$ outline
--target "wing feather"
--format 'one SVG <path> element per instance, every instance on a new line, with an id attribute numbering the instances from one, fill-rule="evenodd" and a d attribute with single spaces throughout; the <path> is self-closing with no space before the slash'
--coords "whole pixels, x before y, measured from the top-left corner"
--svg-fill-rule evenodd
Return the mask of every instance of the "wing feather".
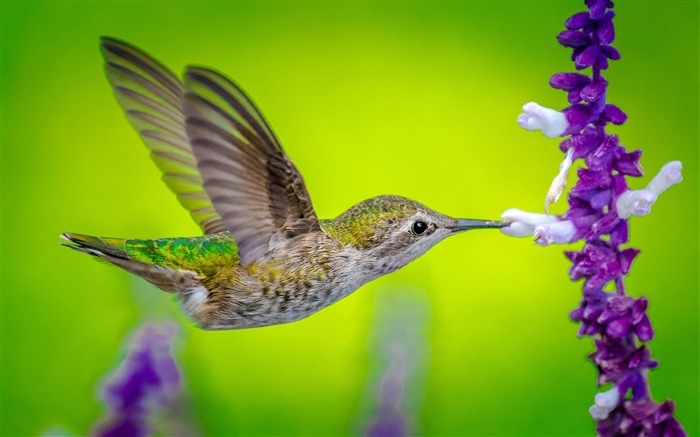
<path id="1" fill-rule="evenodd" d="M 183 108 L 186 129 L 206 191 L 213 205 L 237 243 L 241 263 L 248 264 L 267 252 L 275 242 L 320 229 L 316 215 L 301 175 L 283 150 L 266 120 L 242 89 L 220 74 L 206 68 L 190 67 L 185 72 L 185 92 Z"/>
<path id="2" fill-rule="evenodd" d="M 226 231 L 225 224 L 215 211 L 203 187 L 203 180 L 197 168 L 195 159 L 185 129 L 182 108 L 183 87 L 181 81 L 169 70 L 157 61 L 137 48 L 119 40 L 105 37 L 100 44 L 105 62 L 105 71 L 120 106 L 124 109 L 129 120 L 151 152 L 151 157 L 163 174 L 162 179 L 176 195 L 180 203 L 184 206 L 206 234 Z"/>

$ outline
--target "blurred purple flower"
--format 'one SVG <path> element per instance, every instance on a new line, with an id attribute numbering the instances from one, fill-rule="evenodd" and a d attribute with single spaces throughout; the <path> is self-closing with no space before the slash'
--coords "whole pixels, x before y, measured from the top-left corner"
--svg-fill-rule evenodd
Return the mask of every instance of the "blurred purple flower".
<path id="1" fill-rule="evenodd" d="M 569 136 L 559 144 L 566 157 L 546 196 L 545 207 L 557 201 L 564 187 L 571 162 L 582 158 L 587 166 L 578 170 L 578 180 L 569 193 L 569 208 L 564 215 L 553 220 L 517 210 L 507 210 L 502 217 L 513 224 L 502 232 L 514 236 L 533 235 L 538 245 L 563 244 L 582 239 L 586 242 L 581 252 L 565 252 L 572 263 L 569 274 L 573 281 L 584 279 L 582 302 L 570 314 L 571 319 L 582 324 L 578 335 L 595 337 L 596 351 L 589 356 L 599 370 L 598 385 L 612 384 L 610 390 L 597 394 L 590 413 L 598 422 L 597 431 L 600 436 L 684 436 L 685 432 L 673 416 L 674 404 L 669 400 L 660 404 L 652 400 L 647 378 L 648 370 L 659 366 L 644 343 L 653 339 L 654 333 L 647 313 L 648 301 L 645 297 L 634 299 L 626 294 L 624 279 L 640 250 L 619 247 L 629 241 L 629 217 L 648 214 L 652 205 L 661 192 L 682 180 L 680 162 L 667 163 L 644 190 L 629 190 L 626 176 L 638 177 L 643 175 L 640 150 L 628 152 L 616 136 L 606 132 L 607 123 L 622 125 L 628 117 L 620 108 L 606 102 L 608 82 L 602 74 L 612 60 L 620 59 L 620 52 L 610 45 L 615 39 L 613 2 L 609 0 L 585 0 L 588 11 L 576 13 L 565 21 L 565 29 L 556 36 L 560 44 L 571 49 L 576 71 L 591 69 L 591 75 L 567 72 L 554 74 L 550 79 L 550 86 L 566 92 L 570 106 L 558 112 L 530 102 L 524 106 L 517 122 L 525 129 L 540 130 L 548 137 Z M 615 291 L 603 290 L 610 283 L 614 283 Z"/>
<path id="2" fill-rule="evenodd" d="M 366 437 L 400 437 L 418 434 L 411 413 L 418 410 L 420 382 L 425 372 L 424 366 L 427 353 L 427 344 L 426 333 L 428 313 L 428 300 L 422 292 L 402 289 L 396 291 L 384 289 L 377 292 L 377 306 L 374 324 L 374 340 L 372 344 L 372 353 L 377 381 L 372 383 L 370 396 L 376 404 L 372 418 L 365 431 Z"/>
<path id="3" fill-rule="evenodd" d="M 108 379 L 101 390 L 101 396 L 109 408 L 108 416 L 95 426 L 93 434 L 100 437 L 147 436 L 152 434 L 152 416 L 156 413 L 175 408 L 182 398 L 181 387 L 181 375 L 173 356 L 171 342 L 179 330 L 174 323 L 165 323 L 161 325 L 146 324 L 141 327 L 130 343 L 127 354 L 114 373 Z M 182 433 L 171 429 L 170 432 Z"/>

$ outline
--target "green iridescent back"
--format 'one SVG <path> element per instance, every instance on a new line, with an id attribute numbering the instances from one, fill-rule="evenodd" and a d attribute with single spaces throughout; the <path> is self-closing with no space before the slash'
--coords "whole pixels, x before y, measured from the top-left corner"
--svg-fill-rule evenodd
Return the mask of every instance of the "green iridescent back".
<path id="1" fill-rule="evenodd" d="M 234 240 L 228 232 L 219 233 L 195 237 L 171 238 L 144 240 L 135 239 L 125 240 L 124 249 L 131 258 L 136 261 L 179 269 L 192 270 L 206 277 L 211 277 L 227 266 L 233 266 L 238 263 L 238 251 Z"/>

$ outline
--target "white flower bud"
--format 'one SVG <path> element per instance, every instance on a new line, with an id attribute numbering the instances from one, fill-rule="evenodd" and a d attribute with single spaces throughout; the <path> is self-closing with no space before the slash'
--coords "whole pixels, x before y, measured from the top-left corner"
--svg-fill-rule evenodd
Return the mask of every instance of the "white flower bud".
<path id="1" fill-rule="evenodd" d="M 549 210 L 548 208 L 550 204 L 558 202 L 565 187 L 566 187 L 569 170 L 572 164 L 573 147 L 568 149 L 564 159 L 560 165 L 559 172 L 553 180 L 545 198 L 545 211 L 548 216 Z"/>

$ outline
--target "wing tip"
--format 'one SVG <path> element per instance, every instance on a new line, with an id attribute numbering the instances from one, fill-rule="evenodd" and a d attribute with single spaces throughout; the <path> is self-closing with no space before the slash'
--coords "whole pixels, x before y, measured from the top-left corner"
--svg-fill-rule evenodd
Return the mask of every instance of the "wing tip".
<path id="1" fill-rule="evenodd" d="M 125 54 L 130 53 L 138 53 L 142 52 L 138 48 L 123 40 L 109 36 L 103 35 L 99 37 L 100 44 L 99 48 L 105 63 L 104 68 L 111 83 L 112 81 L 110 68 L 114 69 L 115 67 L 120 65 L 119 61 L 124 59 Z"/>
<path id="2" fill-rule="evenodd" d="M 99 38 L 100 47 L 103 53 L 107 51 L 117 54 L 114 51 L 120 49 L 126 49 L 133 50 L 137 48 L 126 41 L 115 37 L 105 35 L 101 35 Z"/>
<path id="3" fill-rule="evenodd" d="M 209 67 L 193 64 L 185 66 L 183 77 L 186 90 L 191 91 L 191 87 L 189 85 L 193 82 L 207 87 L 211 89 L 212 82 L 218 86 L 224 85 L 224 89 L 229 86 L 233 88 L 247 99 L 251 101 L 252 106 L 255 107 L 250 98 L 235 81 L 219 70 Z"/>
<path id="4" fill-rule="evenodd" d="M 114 37 L 107 35 L 101 35 L 98 37 L 98 41 L 99 39 L 101 45 L 112 43 L 112 42 L 117 43 L 121 42 L 121 40 L 115 37 Z"/>
<path id="5" fill-rule="evenodd" d="M 187 65 L 184 69 L 183 76 L 185 87 L 188 91 L 191 90 L 190 84 L 194 82 L 200 84 L 206 84 L 206 81 L 217 80 L 222 80 L 226 82 L 232 83 L 231 79 L 227 78 L 223 73 L 209 67 L 197 65 Z"/>

